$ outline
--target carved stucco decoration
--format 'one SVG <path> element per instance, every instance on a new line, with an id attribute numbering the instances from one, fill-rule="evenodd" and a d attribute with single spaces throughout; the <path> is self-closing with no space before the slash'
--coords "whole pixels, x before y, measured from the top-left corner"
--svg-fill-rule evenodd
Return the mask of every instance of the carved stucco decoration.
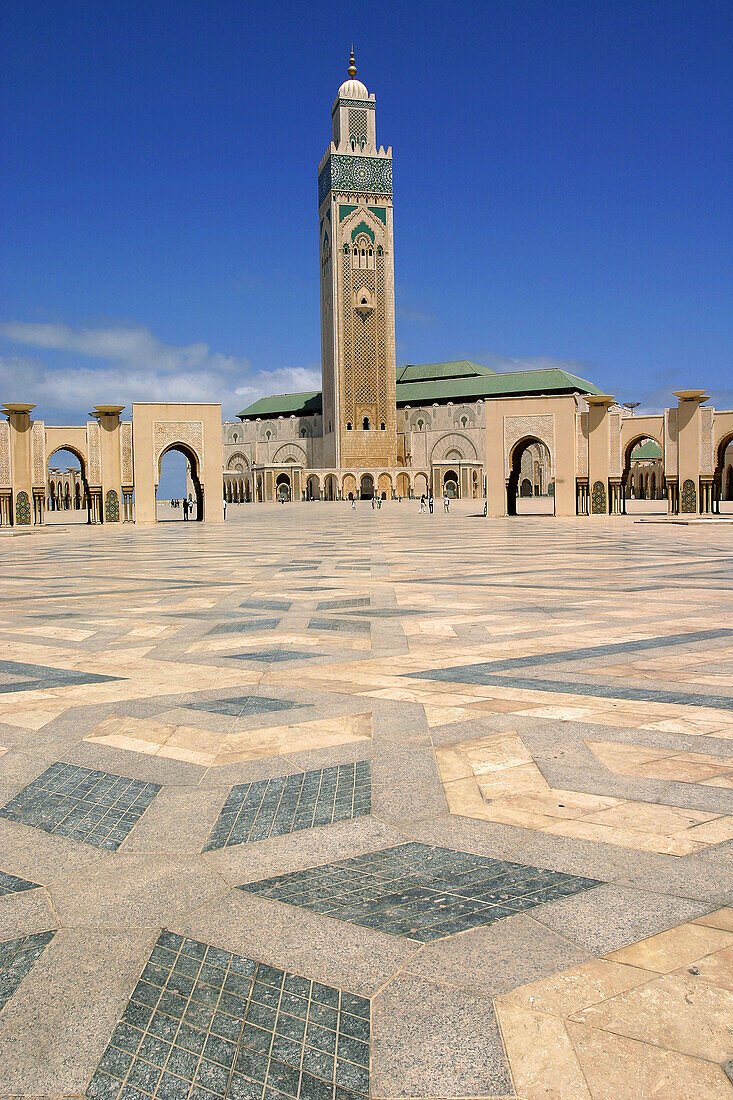
<path id="1" fill-rule="evenodd" d="M 8 420 L 4 420 L 0 422 L 0 487 L 9 488 L 11 484 L 10 445 L 10 426 Z"/>
<path id="2" fill-rule="evenodd" d="M 475 446 L 469 437 L 462 433 L 452 432 L 439 438 L 431 450 L 430 463 L 446 461 L 449 452 L 458 451 L 463 461 L 477 461 L 478 457 Z"/>
<path id="3" fill-rule="evenodd" d="M 588 477 L 589 469 L 589 440 L 588 413 L 581 413 L 576 415 L 576 457 L 577 475 L 580 477 Z"/>
<path id="4" fill-rule="evenodd" d="M 509 477 L 511 473 L 510 463 L 512 451 L 517 442 L 526 437 L 533 437 L 545 443 L 550 453 L 551 475 L 554 479 L 555 469 L 554 424 L 554 413 L 543 414 L 512 416 L 504 416 L 504 438 L 505 478 Z"/>
<path id="5" fill-rule="evenodd" d="M 121 478 L 123 486 L 129 486 L 133 485 L 134 478 L 133 467 L 133 450 L 132 423 L 129 421 L 123 421 L 120 425 Z"/>
<path id="6" fill-rule="evenodd" d="M 700 474 L 713 476 L 715 469 L 715 459 L 713 441 L 714 408 L 705 406 L 700 408 L 700 423 L 701 427 L 700 440 Z"/>
<path id="7" fill-rule="evenodd" d="M 664 433 L 664 471 L 666 477 L 674 477 L 678 475 L 678 408 L 665 410 Z"/>
<path id="8" fill-rule="evenodd" d="M 617 412 L 609 412 L 608 416 L 609 424 L 609 476 L 613 478 L 620 478 L 622 475 L 621 456 L 621 443 L 620 439 L 621 431 L 621 414 Z"/>
<path id="9" fill-rule="evenodd" d="M 175 443 L 180 443 L 189 447 L 196 455 L 199 461 L 199 465 L 203 466 L 203 421 L 155 421 L 153 425 L 153 451 L 154 473 L 156 484 L 159 476 L 159 463 L 162 452 Z"/>
<path id="10" fill-rule="evenodd" d="M 33 484 L 35 488 L 45 488 L 47 482 L 45 436 L 45 426 L 43 422 L 34 421 L 31 429 Z"/>
<path id="11" fill-rule="evenodd" d="M 100 425 L 97 421 L 87 422 L 88 471 L 87 472 L 88 484 L 92 487 L 100 487 L 102 483 L 101 462 L 101 430 Z"/>
<path id="12" fill-rule="evenodd" d="M 307 456 L 305 451 L 300 447 L 292 443 L 287 443 L 277 449 L 274 453 L 271 460 L 273 464 L 283 463 L 288 464 L 298 464 L 307 465 Z"/>

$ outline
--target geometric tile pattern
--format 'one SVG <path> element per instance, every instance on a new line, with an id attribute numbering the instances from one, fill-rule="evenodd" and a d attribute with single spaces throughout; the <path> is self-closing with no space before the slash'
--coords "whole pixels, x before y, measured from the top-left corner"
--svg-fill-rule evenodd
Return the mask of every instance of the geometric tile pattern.
<path id="1" fill-rule="evenodd" d="M 29 972 L 34 964 L 54 935 L 54 931 L 46 931 L 17 938 L 0 943 L 0 1011 L 4 1007 L 23 979 Z"/>
<path id="2" fill-rule="evenodd" d="M 685 856 L 713 845 L 733 838 L 733 815 L 671 806 L 661 801 L 645 802 L 551 787 L 521 737 L 514 730 L 436 748 L 436 757 L 451 814 L 508 825 L 513 825 L 546 833 L 605 843 L 626 848 Z M 656 761 L 660 778 L 682 780 L 687 766 L 698 770 L 703 778 L 733 771 L 733 759 L 715 766 L 671 758 L 668 751 L 611 743 L 604 747 L 606 758 L 623 768 L 639 759 L 649 762 L 651 772 Z M 599 746 L 587 743 L 599 756 Z"/>
<path id="3" fill-rule="evenodd" d="M 358 1100 L 369 1095 L 370 1003 L 364 998 L 163 930 L 85 1094 L 91 1100 L 301 1100 Z"/>
<path id="4" fill-rule="evenodd" d="M 0 871 L 0 896 L 29 890 L 38 888 L 37 884 L 28 881 L 5 872 Z"/>
<path id="5" fill-rule="evenodd" d="M 277 663 L 312 658 L 320 656 L 318 652 L 314 651 L 308 652 L 283 648 L 281 649 L 255 650 L 236 654 L 224 654 L 229 659 L 236 659 L 268 663 Z"/>
<path id="6" fill-rule="evenodd" d="M 92 673 L 85 673 L 74 670 L 22 663 L 2 660 L 0 664 L 0 694 L 52 689 L 58 687 L 101 683 L 115 681 L 117 677 Z"/>
<path id="7" fill-rule="evenodd" d="M 203 850 L 211 850 L 286 834 L 370 814 L 371 804 L 371 766 L 369 762 L 359 762 L 234 786 L 230 792 Z"/>
<path id="8" fill-rule="evenodd" d="M 241 633 L 248 632 L 248 633 L 275 629 L 279 625 L 280 619 L 257 619 L 243 620 L 219 624 L 208 631 L 208 635 Z"/>
<path id="9" fill-rule="evenodd" d="M 116 850 L 132 829 L 160 789 L 159 784 L 140 781 L 57 761 L 0 809 L 0 817 L 105 849 Z"/>
<path id="10" fill-rule="evenodd" d="M 486 925 L 553 900 L 582 892 L 599 885 L 599 881 L 414 842 L 240 886 L 241 890 L 420 942 L 430 942 L 474 927 Z"/>
<path id="11" fill-rule="evenodd" d="M 284 700 L 252 695 L 240 695 L 223 699 L 207 700 L 185 703 L 186 708 L 200 711 L 237 717 L 242 717 L 255 714 L 266 713 L 298 708 L 303 705 Z"/>

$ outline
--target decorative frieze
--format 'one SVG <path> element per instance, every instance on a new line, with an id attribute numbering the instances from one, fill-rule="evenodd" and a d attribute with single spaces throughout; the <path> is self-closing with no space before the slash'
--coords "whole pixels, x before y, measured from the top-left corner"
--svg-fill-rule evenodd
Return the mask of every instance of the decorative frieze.
<path id="1" fill-rule="evenodd" d="M 620 412 L 609 412 L 608 417 L 609 429 L 609 476 L 613 478 L 618 478 L 622 477 L 620 436 L 621 432 L 621 416 Z"/>
<path id="2" fill-rule="evenodd" d="M 32 452 L 33 486 L 39 488 L 45 488 L 47 480 L 45 445 L 45 424 L 40 421 L 33 421 L 31 432 Z"/>
<path id="3" fill-rule="evenodd" d="M 554 478 L 555 464 L 554 427 L 554 413 L 543 414 L 510 416 L 504 416 L 504 437 L 505 477 L 509 477 L 511 472 L 510 465 L 513 448 L 520 440 L 526 437 L 538 439 L 546 445 L 550 454 L 551 467 L 550 474 Z"/>
<path id="4" fill-rule="evenodd" d="M 154 475 L 157 484 L 160 458 L 163 452 L 172 445 L 178 443 L 188 447 L 193 451 L 200 463 L 203 463 L 203 421 L 155 421 L 153 425 L 153 455 Z"/>
<path id="5" fill-rule="evenodd" d="M 702 475 L 713 476 L 715 469 L 715 459 L 713 443 L 713 433 L 714 411 L 713 407 L 700 407 L 700 471 Z"/>
<path id="6" fill-rule="evenodd" d="M 10 435 L 10 426 L 8 420 L 2 420 L 0 423 L 0 487 L 7 488 L 11 487 Z"/>
<path id="7" fill-rule="evenodd" d="M 587 477 L 589 470 L 589 439 L 588 412 L 576 414 L 576 464 L 577 476 L 582 477 Z"/>
<path id="8" fill-rule="evenodd" d="M 676 477 L 678 473 L 678 408 L 665 410 L 664 427 L 664 469 L 666 477 Z"/>
<path id="9" fill-rule="evenodd" d="M 121 472 L 122 484 L 128 486 L 133 484 L 133 453 L 132 424 L 129 420 L 120 423 L 120 444 Z"/>
<path id="10" fill-rule="evenodd" d="M 100 424 L 96 421 L 87 422 L 88 466 L 87 476 L 90 487 L 94 487 L 101 486 L 102 482 L 101 461 L 101 431 Z"/>

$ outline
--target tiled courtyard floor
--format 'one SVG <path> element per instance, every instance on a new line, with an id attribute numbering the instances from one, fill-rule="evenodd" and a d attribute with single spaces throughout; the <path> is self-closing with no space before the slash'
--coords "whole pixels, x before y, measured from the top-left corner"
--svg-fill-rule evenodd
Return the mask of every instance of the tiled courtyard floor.
<path id="1" fill-rule="evenodd" d="M 485 521 L 470 502 L 430 517 L 408 503 L 373 509 L 332 504 L 232 508 L 225 528 L 184 525 L 58 529 L 0 541 L 0 1097 L 117 1100 L 440 1100 L 511 1097 L 527 1100 L 733 1100 L 733 526 L 721 524 L 671 525 L 607 519 Z"/>

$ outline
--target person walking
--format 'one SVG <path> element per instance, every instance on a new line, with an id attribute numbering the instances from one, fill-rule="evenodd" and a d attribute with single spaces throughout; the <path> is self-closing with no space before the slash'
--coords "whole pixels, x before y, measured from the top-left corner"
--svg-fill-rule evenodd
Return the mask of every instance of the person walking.
<path id="1" fill-rule="evenodd" d="M 419 514 L 425 514 L 426 510 L 426 501 L 425 494 L 421 494 Z"/>
<path id="2" fill-rule="evenodd" d="M 226 521 L 226 517 L 227 501 L 225 497 L 223 500 L 223 517 Z"/>
<path id="3" fill-rule="evenodd" d="M 184 521 L 188 521 L 189 509 L 189 503 L 187 498 L 184 498 L 183 503 L 183 515 Z"/>
<path id="4" fill-rule="evenodd" d="M 450 499 L 447 492 L 444 497 L 444 512 L 448 515 L 450 508 Z"/>
<path id="5" fill-rule="evenodd" d="M 429 513 L 432 515 L 434 511 L 434 498 L 432 492 L 431 492 L 428 499 Z"/>
<path id="6" fill-rule="evenodd" d="M 356 510 L 356 499 L 353 495 L 351 498 L 351 506 L 352 510 Z"/>

